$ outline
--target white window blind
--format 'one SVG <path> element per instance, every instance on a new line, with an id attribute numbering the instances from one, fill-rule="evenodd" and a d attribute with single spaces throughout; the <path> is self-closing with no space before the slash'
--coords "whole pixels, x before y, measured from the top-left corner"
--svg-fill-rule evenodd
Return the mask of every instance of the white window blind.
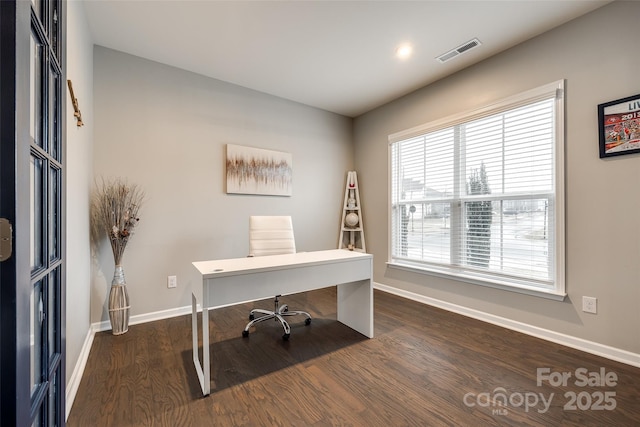
<path id="1" fill-rule="evenodd" d="M 391 237 L 390 262 L 483 283 L 560 294 L 564 293 L 563 125 L 563 82 L 556 82 L 485 108 L 390 136 Z"/>

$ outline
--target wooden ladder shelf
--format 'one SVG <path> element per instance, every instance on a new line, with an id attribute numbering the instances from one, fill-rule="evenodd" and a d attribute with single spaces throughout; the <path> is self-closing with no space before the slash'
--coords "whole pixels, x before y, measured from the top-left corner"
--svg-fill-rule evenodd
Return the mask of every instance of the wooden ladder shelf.
<path id="1" fill-rule="evenodd" d="M 361 252 L 366 252 L 365 240 L 362 214 L 357 177 L 356 171 L 349 171 L 347 175 L 341 225 L 338 246 L 339 249 L 346 249 Z"/>

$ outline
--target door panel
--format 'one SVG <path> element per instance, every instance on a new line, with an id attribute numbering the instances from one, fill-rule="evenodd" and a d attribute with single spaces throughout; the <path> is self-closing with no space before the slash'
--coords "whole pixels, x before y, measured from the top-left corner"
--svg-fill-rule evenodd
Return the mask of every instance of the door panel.
<path id="1" fill-rule="evenodd" d="M 31 294 L 30 315 L 30 329 L 31 333 L 30 353 L 31 369 L 30 382 L 31 398 L 33 399 L 39 388 L 42 383 L 42 377 L 41 373 L 43 368 L 42 353 L 42 337 L 41 318 L 43 314 L 43 296 L 42 294 L 43 282 L 39 281 L 33 286 L 33 290 Z"/>
<path id="2" fill-rule="evenodd" d="M 30 164 L 30 182 L 31 186 L 30 199 L 30 232 L 31 238 L 30 251 L 31 255 L 30 262 L 32 274 L 37 272 L 43 268 L 44 256 L 44 248 L 41 243 L 43 239 L 44 229 L 44 217 L 43 200 L 45 196 L 44 187 L 45 187 L 44 172 L 44 159 L 37 155 L 37 153 L 32 153 Z"/>
<path id="3" fill-rule="evenodd" d="M 0 263 L 0 416 L 3 426 L 64 426 L 64 380 L 65 376 L 64 351 L 65 270 L 64 257 L 64 160 L 64 80 L 64 30 L 65 4 L 59 0 L 0 1 L 0 209 L 0 217 L 8 220 L 13 226 L 12 242 L 14 251 L 8 259 Z"/>

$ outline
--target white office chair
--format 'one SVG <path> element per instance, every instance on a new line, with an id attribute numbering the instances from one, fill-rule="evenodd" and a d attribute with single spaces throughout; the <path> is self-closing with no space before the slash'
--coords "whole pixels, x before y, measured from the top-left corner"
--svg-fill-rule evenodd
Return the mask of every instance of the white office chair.
<path id="1" fill-rule="evenodd" d="M 295 253 L 296 249 L 291 216 L 251 216 L 249 228 L 250 252 L 249 256 L 264 256 Z M 280 322 L 284 329 L 283 339 L 288 340 L 290 336 L 290 327 L 284 316 L 302 315 L 306 316 L 305 325 L 311 324 L 311 317 L 308 312 L 300 311 L 289 311 L 287 305 L 279 306 L 279 298 L 282 295 L 275 295 L 274 310 L 270 311 L 261 309 L 255 309 L 250 312 L 249 318 L 250 322 L 247 324 L 242 333 L 243 337 L 248 337 L 250 328 L 254 325 L 261 322 L 272 319 Z M 262 316 L 255 318 L 257 313 L 262 314 Z"/>

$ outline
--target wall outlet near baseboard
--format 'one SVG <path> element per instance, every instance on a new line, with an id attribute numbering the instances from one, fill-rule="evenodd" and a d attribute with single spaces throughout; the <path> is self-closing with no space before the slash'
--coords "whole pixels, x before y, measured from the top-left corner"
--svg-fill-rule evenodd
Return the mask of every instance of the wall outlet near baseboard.
<path id="1" fill-rule="evenodd" d="M 168 288 L 176 288 L 177 286 L 177 276 L 173 275 L 175 276 L 168 276 L 167 285 Z"/>
<path id="2" fill-rule="evenodd" d="M 582 303 L 582 308 L 583 312 L 597 314 L 597 298 L 593 297 L 583 296 Z"/>

